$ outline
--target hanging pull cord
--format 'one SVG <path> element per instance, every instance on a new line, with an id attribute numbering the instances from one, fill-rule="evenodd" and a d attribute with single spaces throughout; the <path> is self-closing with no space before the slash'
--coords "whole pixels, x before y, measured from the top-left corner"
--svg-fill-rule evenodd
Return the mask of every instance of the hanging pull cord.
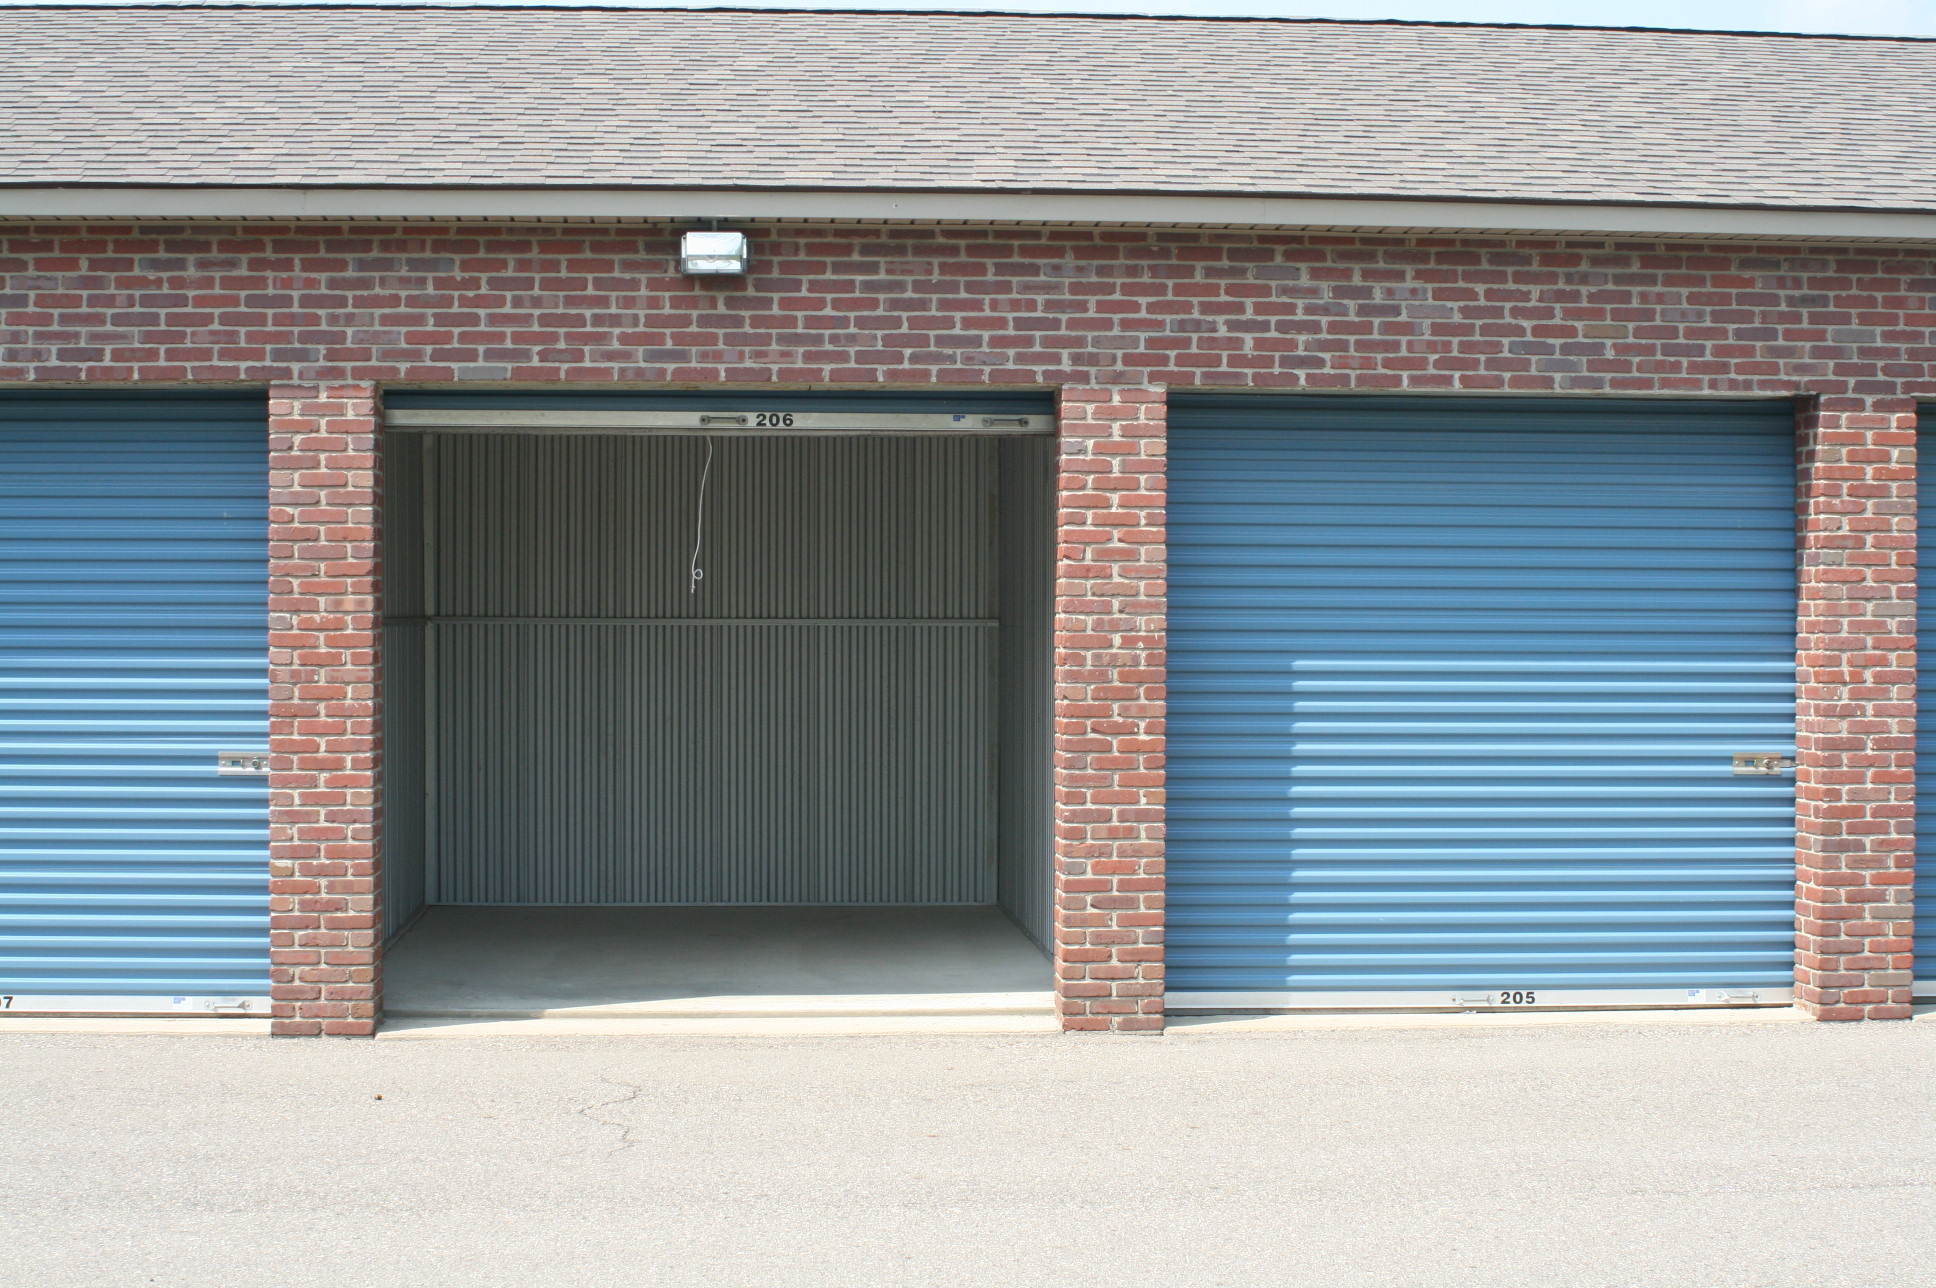
<path id="1" fill-rule="evenodd" d="M 704 532 L 705 501 L 714 452 L 714 438 L 710 434 L 706 438 L 706 456 L 698 491 L 695 527 L 695 542 L 689 566 L 689 594 L 695 594 L 705 574 L 699 564 Z"/>

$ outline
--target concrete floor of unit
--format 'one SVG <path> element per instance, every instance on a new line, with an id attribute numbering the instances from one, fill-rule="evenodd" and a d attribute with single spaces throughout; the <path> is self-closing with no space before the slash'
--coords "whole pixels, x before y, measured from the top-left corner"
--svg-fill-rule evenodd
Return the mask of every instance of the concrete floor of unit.
<path id="1" fill-rule="evenodd" d="M 386 1013 L 394 1018 L 727 1017 L 942 1015 L 1040 1015 L 1052 1010 L 1051 971 L 1047 957 L 996 907 L 451 907 L 433 907 L 387 951 L 384 968 Z"/>

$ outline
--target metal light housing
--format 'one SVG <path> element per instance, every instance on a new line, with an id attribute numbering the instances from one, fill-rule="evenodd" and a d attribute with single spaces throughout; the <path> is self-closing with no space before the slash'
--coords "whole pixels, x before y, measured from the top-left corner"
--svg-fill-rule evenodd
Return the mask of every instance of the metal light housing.
<path id="1" fill-rule="evenodd" d="M 750 259 L 750 248 L 746 233 L 735 231 L 687 231 L 681 238 L 681 271 L 689 275 L 739 275 L 747 272 Z"/>

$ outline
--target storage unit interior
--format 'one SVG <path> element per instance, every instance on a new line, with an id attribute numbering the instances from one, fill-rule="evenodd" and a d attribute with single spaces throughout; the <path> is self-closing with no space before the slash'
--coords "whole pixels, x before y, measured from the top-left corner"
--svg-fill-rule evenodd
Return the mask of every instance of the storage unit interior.
<path id="1" fill-rule="evenodd" d="M 1049 1006 L 1053 441 L 1047 434 L 586 432 L 526 426 L 411 433 L 410 410 L 458 406 L 516 412 L 521 400 L 395 395 L 385 451 L 385 817 L 386 1009 L 394 1015 L 793 1013 L 797 1007 L 1028 1012 Z M 768 408 L 890 414 L 1048 412 L 1041 399 L 907 400 L 584 396 L 527 404 L 565 410 L 722 409 L 727 421 Z"/>

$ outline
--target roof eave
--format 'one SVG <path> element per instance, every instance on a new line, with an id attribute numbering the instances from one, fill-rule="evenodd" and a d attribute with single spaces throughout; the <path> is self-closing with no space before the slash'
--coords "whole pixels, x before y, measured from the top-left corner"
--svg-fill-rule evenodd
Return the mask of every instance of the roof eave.
<path id="1" fill-rule="evenodd" d="M 1936 211 L 1678 204 L 1176 193 L 825 189 L 374 186 L 52 185 L 0 185 L 0 219 L 216 219 L 670 221 L 701 219 L 978 224 L 1115 224 L 1413 232 L 1525 233 L 1887 242 L 1936 242 Z"/>

